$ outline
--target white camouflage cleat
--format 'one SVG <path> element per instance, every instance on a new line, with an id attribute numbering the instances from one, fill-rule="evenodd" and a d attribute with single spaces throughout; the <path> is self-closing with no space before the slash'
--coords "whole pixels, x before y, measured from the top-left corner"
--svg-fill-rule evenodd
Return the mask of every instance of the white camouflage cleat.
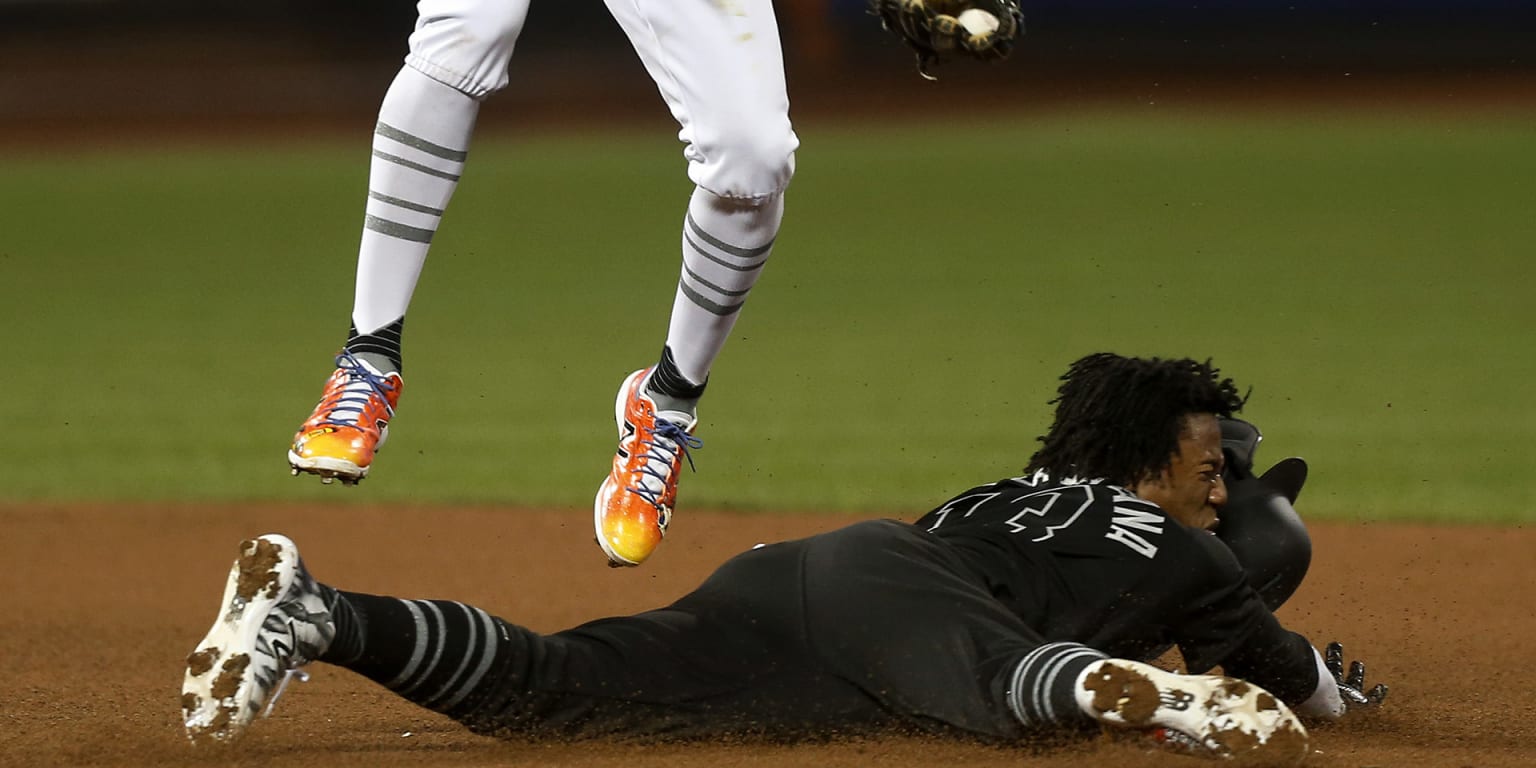
<path id="1" fill-rule="evenodd" d="M 315 580 L 307 572 L 292 541 L 280 535 L 270 534 L 243 542 L 228 577 L 218 618 L 188 659 L 182 691 L 182 707 L 187 735 L 193 742 L 228 741 L 238 736 L 266 704 L 268 714 L 290 676 L 306 677 L 298 668 L 316 659 L 334 639 L 335 627 Z"/>
<path id="2" fill-rule="evenodd" d="M 1297 766 L 1308 754 L 1308 733 L 1285 703 L 1263 689 L 1239 679 L 1214 675 L 1184 675 L 1168 672 L 1144 663 L 1110 658 L 1090 666 L 1081 677 L 1076 693 L 1080 706 L 1100 722 L 1115 727 L 1141 730 L 1150 733 L 1157 741 L 1175 750 L 1201 756 L 1236 760 L 1245 766 Z"/>

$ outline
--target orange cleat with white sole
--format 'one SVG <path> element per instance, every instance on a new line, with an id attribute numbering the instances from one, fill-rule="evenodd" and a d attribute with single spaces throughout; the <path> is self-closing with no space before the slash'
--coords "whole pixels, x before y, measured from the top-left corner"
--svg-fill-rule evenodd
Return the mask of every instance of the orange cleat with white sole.
<path id="1" fill-rule="evenodd" d="M 598 490 L 594 506 L 594 523 L 598 543 L 613 567 L 637 566 L 651 556 L 665 534 L 676 500 L 678 475 L 684 457 L 693 465 L 689 450 L 702 447 L 702 441 L 692 435 L 697 422 L 695 415 L 674 411 L 658 411 L 655 403 L 644 391 L 643 386 L 650 368 L 631 373 L 620 388 L 614 407 L 620 442 L 609 474 Z"/>
<path id="2" fill-rule="evenodd" d="M 327 484 L 339 478 L 344 484 L 355 485 L 366 476 L 376 453 L 387 437 L 388 426 L 403 388 L 403 380 L 398 373 L 383 374 L 345 350 L 336 357 L 337 368 L 328 380 L 320 402 L 295 436 L 288 455 L 293 474 L 307 473 L 317 475 Z"/>

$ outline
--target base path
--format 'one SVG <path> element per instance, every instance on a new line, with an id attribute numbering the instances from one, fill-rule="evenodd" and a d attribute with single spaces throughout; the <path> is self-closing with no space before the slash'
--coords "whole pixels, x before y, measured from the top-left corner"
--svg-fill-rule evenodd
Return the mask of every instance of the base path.
<path id="1" fill-rule="evenodd" d="M 314 664 L 310 683 L 291 685 L 271 718 L 257 721 L 237 746 L 193 749 L 181 733 L 178 698 L 184 660 L 213 618 L 226 570 L 242 538 L 278 531 L 295 538 L 316 578 L 357 591 L 466 601 L 536 630 L 555 631 L 590 619 L 657 607 L 684 593 L 724 559 L 755 544 L 816 533 L 856 519 L 848 516 L 724 514 L 683 509 L 657 557 L 639 569 L 610 570 L 592 539 L 589 511 L 492 508 L 0 505 L 0 530 L 7 559 L 0 583 L 7 610 L 0 614 L 0 766 L 58 765 L 583 766 L 630 768 L 917 766 L 1199 766 L 1201 762 L 1103 738 L 1046 750 L 1020 750 L 907 737 L 804 745 L 557 743 L 506 742 L 471 735 L 449 720 L 406 703 L 350 672 Z M 1382 710 L 1314 730 L 1309 766 L 1478 766 L 1492 768 L 1536 765 L 1536 568 L 1536 529 L 1313 523 L 1314 568 L 1280 618 L 1319 643 L 1340 639 L 1349 657 L 1367 660 L 1370 682 L 1387 682 L 1393 690 Z"/>

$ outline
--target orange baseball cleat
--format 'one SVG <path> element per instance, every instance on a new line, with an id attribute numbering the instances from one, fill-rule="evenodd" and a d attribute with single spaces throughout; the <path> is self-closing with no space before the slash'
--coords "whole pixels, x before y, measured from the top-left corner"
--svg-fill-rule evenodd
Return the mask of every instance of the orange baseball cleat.
<path id="1" fill-rule="evenodd" d="M 594 521 L 598 544 L 615 567 L 639 565 L 651 555 L 666 532 L 676 499 L 678 474 L 684 457 L 693 465 L 689 450 L 702 447 L 702 441 L 692 435 L 697 422 L 695 415 L 674 411 L 658 411 L 653 400 L 645 394 L 643 385 L 651 369 L 643 369 L 630 374 L 621 387 L 614 407 L 620 442 L 609 474 L 598 490 L 594 506 Z"/>
<path id="2" fill-rule="evenodd" d="M 294 476 L 304 472 L 320 476 L 325 484 L 339 478 L 344 484 L 354 485 L 367 475 L 375 454 L 387 439 L 388 427 L 403 387 L 403 380 L 398 373 L 383 374 L 345 350 L 336 357 L 337 368 L 328 380 L 320 402 L 295 436 L 288 455 Z"/>

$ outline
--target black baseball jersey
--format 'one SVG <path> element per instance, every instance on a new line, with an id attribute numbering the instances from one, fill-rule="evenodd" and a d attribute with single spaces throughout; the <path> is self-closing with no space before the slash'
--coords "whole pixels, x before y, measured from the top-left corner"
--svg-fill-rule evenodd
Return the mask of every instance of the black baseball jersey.
<path id="1" fill-rule="evenodd" d="M 1074 640 L 1121 658 L 1146 658 L 1177 644 L 1191 673 L 1200 673 L 1220 665 L 1227 674 L 1248 679 L 1293 704 L 1305 699 L 1315 690 L 1318 672 L 1308 639 L 1283 628 L 1250 585 L 1235 557 L 1212 533 L 1180 524 L 1154 505 L 1117 486 L 1094 482 L 1056 481 L 1039 472 L 1033 477 L 1011 478 L 965 491 L 922 517 L 915 523 L 960 551 L 984 577 L 992 594 L 1048 641 Z"/>
<path id="2" fill-rule="evenodd" d="M 1032 734 L 1012 706 L 1022 658 L 1045 646 L 1078 643 L 1118 657 L 1145 658 L 1176 642 L 1193 672 L 1220 665 L 1295 704 L 1314 691 L 1317 674 L 1308 640 L 1283 629 L 1249 586 L 1235 558 L 1212 534 L 1178 525 L 1157 507 L 1113 486 L 1090 483 L 1057 483 L 1040 478 L 1006 480 L 966 491 L 917 521 L 870 520 L 802 539 L 758 547 L 731 558 L 694 590 L 667 607 L 544 635 L 503 623 L 509 665 L 483 695 L 472 696 L 454 716 L 479 732 L 562 736 L 718 737 L 724 735 L 812 736 L 890 728 L 950 730 L 1011 741 Z"/>

